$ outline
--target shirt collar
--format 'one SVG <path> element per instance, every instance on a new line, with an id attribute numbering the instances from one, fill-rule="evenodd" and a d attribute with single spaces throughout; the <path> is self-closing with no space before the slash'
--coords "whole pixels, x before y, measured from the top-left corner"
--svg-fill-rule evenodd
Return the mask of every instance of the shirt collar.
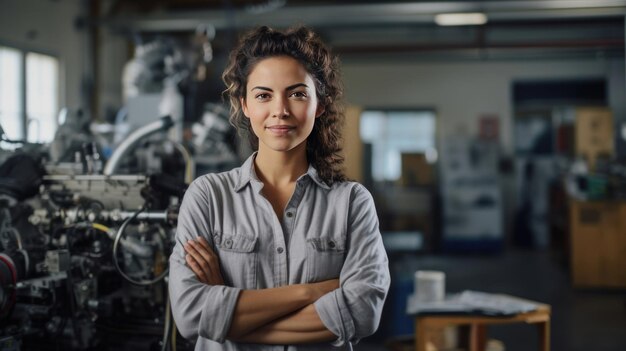
<path id="1" fill-rule="evenodd" d="M 256 175 L 254 168 L 254 160 L 256 156 L 257 152 L 255 152 L 241 165 L 239 172 L 239 177 L 234 189 L 237 193 L 238 192 L 251 182 L 261 182 Z M 315 169 L 310 163 L 306 174 L 302 175 L 298 180 L 298 182 L 306 178 L 313 180 L 319 187 L 329 190 L 330 188 L 320 177 L 316 169 Z"/>
<path id="2" fill-rule="evenodd" d="M 307 176 L 311 179 L 320 187 L 327 190 L 332 189 L 327 184 L 327 183 L 322 180 L 317 171 L 310 163 L 307 172 L 308 173 L 302 177 Z"/>

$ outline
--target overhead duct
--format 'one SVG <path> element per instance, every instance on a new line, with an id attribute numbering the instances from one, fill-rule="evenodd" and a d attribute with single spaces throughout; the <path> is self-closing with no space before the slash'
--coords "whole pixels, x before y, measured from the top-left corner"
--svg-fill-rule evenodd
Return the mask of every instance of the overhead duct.
<path id="1" fill-rule="evenodd" d="M 132 15 L 117 14 L 111 18 L 105 18 L 101 23 L 121 30 L 142 31 L 192 31 L 200 25 L 209 23 L 217 29 L 244 28 L 271 23 L 274 27 L 286 27 L 302 23 L 318 28 L 338 26 L 412 24 L 432 24 L 436 14 L 448 13 L 481 12 L 488 16 L 490 21 L 503 21 L 533 19 L 567 19 L 613 17 L 626 16 L 626 0 L 546 0 L 542 1 L 427 2 L 308 6 L 284 6 L 262 15 L 243 9 L 178 11 L 169 13 Z"/>

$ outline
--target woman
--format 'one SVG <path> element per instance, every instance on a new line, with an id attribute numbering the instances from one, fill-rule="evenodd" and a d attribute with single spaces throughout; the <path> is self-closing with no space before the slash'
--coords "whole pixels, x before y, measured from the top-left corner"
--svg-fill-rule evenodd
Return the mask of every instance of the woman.
<path id="1" fill-rule="evenodd" d="M 190 186 L 181 205 L 176 236 L 177 242 L 170 259 L 170 291 L 173 314 L 180 332 L 185 338 L 197 338 L 196 350 L 328 350 L 330 345 L 347 347 L 376 330 L 390 282 L 387 259 L 379 232 L 375 208 L 370 193 L 360 184 L 347 181 L 341 170 L 342 161 L 339 144 L 342 115 L 337 105 L 341 92 L 337 61 L 316 34 L 305 28 L 296 28 L 283 33 L 263 26 L 246 35 L 231 55 L 230 62 L 223 76 L 231 106 L 231 122 L 241 130 L 248 131 L 255 153 L 239 168 L 227 172 L 199 177 Z"/>

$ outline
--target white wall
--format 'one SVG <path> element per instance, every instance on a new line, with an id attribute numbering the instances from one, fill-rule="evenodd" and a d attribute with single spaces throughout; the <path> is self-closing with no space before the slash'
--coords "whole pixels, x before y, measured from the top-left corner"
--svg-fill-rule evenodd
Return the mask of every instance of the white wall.
<path id="1" fill-rule="evenodd" d="M 486 114 L 494 114 L 500 117 L 500 137 L 503 149 L 507 154 L 513 150 L 512 100 L 512 83 L 517 80 L 562 79 L 588 77 L 604 77 L 608 80 L 613 75 L 624 74 L 622 65 L 602 59 L 590 60 L 474 62 L 452 63 L 344 63 L 343 70 L 346 98 L 347 102 L 365 107 L 427 107 L 436 109 L 438 117 L 438 130 L 440 141 L 459 134 L 470 136 L 477 135 L 479 116 Z M 623 113 L 624 96 L 620 99 L 614 98 L 609 102 L 617 104 L 616 109 Z M 622 96 L 624 82 L 622 76 L 621 82 Z M 611 86 L 621 85 L 613 82 Z"/>
<path id="2" fill-rule="evenodd" d="M 61 69 L 60 76 L 61 88 L 60 107 L 66 106 L 73 108 L 84 106 L 81 96 L 81 79 L 86 63 L 85 33 L 75 30 L 75 22 L 81 11 L 81 2 L 77 0 L 0 0 L 0 45 L 6 45 L 56 56 L 60 59 Z"/>

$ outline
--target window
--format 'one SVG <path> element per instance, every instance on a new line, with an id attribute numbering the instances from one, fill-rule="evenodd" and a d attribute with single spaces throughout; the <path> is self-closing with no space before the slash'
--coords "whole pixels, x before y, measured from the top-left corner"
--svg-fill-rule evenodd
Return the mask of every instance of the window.
<path id="1" fill-rule="evenodd" d="M 33 53 L 28 53 L 26 57 L 26 83 L 27 129 L 28 132 L 27 137 L 28 142 L 49 142 L 53 140 L 57 125 L 56 117 L 59 109 L 58 105 L 58 70 L 58 60 L 51 56 Z"/>
<path id="2" fill-rule="evenodd" d="M 2 127 L 7 138 L 16 140 L 20 140 L 24 138 L 23 131 L 23 106 L 22 102 L 23 98 L 22 89 L 22 65 L 23 61 L 21 52 L 17 50 L 4 47 L 0 47 L 0 126 Z"/>
<path id="3" fill-rule="evenodd" d="M 401 158 L 403 153 L 425 153 L 429 162 L 433 162 L 437 159 L 435 130 L 436 124 L 434 111 L 422 110 L 389 111 L 379 110 L 368 110 L 363 112 L 361 116 L 360 133 L 362 141 L 372 145 L 372 178 L 376 181 L 393 181 L 399 179 L 402 172 Z"/>
<path id="4" fill-rule="evenodd" d="M 43 143 L 52 141 L 58 125 L 56 118 L 59 108 L 59 64 L 58 59 L 52 56 L 0 46 L 0 124 L 4 132 L 4 138 L 12 140 L 26 140 L 30 142 Z M 9 147 L 4 142 L 1 147 Z"/>

